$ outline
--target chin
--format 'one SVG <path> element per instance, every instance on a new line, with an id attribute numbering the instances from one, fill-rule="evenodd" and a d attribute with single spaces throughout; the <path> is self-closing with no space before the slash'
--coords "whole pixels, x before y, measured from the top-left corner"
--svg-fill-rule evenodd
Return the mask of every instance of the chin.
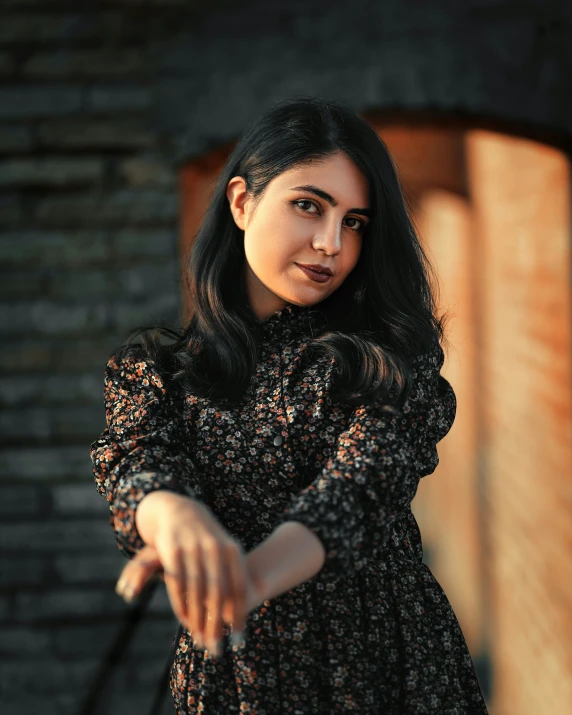
<path id="1" fill-rule="evenodd" d="M 285 291 L 283 294 L 275 293 L 283 300 L 301 307 L 305 306 L 307 307 L 318 304 L 330 296 L 333 291 L 323 292 L 310 289 L 311 290 L 295 290 Z"/>
<path id="2" fill-rule="evenodd" d="M 308 300 L 309 299 L 301 300 L 294 300 L 288 301 L 297 304 L 302 307 L 310 307 L 319 304 L 329 296 L 325 296 L 318 299 Z"/>

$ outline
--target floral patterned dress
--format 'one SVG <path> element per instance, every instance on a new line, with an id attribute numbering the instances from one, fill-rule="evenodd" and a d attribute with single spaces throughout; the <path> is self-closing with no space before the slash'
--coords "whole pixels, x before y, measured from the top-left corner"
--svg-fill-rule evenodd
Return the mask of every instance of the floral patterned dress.
<path id="1" fill-rule="evenodd" d="M 142 356 L 108 360 L 104 381 L 107 427 L 90 449 L 98 491 L 109 501 L 111 525 L 122 553 L 129 559 L 144 545 L 134 523 L 139 501 L 151 490 L 168 489 L 202 500 L 248 553 L 284 521 L 295 520 L 312 529 L 323 542 L 327 556 L 322 571 L 300 585 L 257 606 L 247 617 L 244 644 L 232 646 L 225 628 L 220 658 L 195 647 L 190 633 L 181 626 L 173 642 L 174 658 L 170 674 L 170 686 L 177 714 L 316 715 L 355 712 L 365 715 L 482 714 L 488 713 L 463 633 L 444 591 L 424 562 L 420 531 L 410 507 L 421 477 L 431 474 L 439 462 L 436 445 L 449 432 L 456 414 L 456 397 L 450 384 L 439 374 L 445 357 L 439 345 L 414 358 L 413 386 L 400 419 L 371 406 L 343 406 L 328 399 L 334 361 L 324 358 L 307 359 L 307 308 L 290 304 L 261 323 L 260 352 L 256 372 L 240 406 L 224 410 L 209 400 L 167 389 L 152 361 Z"/>

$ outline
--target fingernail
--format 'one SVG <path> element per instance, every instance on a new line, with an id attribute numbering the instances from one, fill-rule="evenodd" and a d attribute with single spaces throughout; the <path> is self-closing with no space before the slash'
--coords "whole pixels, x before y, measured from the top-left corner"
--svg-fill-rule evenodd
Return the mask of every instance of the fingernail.
<path id="1" fill-rule="evenodd" d="M 135 590 L 133 586 L 129 585 L 127 585 L 124 589 L 122 593 L 122 595 L 125 601 L 129 602 L 129 603 L 133 601 L 135 596 Z"/>
<path id="2" fill-rule="evenodd" d="M 117 594 L 117 595 L 122 596 L 123 589 L 125 588 L 126 582 L 123 580 L 119 580 L 116 585 L 115 590 Z"/>
<path id="3" fill-rule="evenodd" d="M 244 640 L 244 631 L 239 631 L 235 632 L 233 631 L 230 636 L 230 639 L 232 646 L 240 647 L 244 647 L 245 643 Z"/>

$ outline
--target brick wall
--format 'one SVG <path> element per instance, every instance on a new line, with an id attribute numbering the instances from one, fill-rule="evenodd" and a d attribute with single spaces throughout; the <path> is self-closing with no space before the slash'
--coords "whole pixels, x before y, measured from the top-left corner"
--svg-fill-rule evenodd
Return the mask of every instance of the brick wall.
<path id="1" fill-rule="evenodd" d="M 473 254 L 474 241 L 471 206 L 466 197 L 438 190 L 426 193 L 420 210 L 420 225 L 429 251 L 438 269 L 441 282 L 441 309 L 451 313 L 447 334 L 451 344 L 446 356 L 443 373 L 453 386 L 457 397 L 457 413 L 453 428 L 438 448 L 440 463 L 434 475 L 420 483 L 417 506 L 432 558 L 431 566 L 453 606 L 475 661 L 486 656 L 488 644 L 485 640 L 484 590 L 486 586 L 481 566 L 483 551 L 478 464 L 478 387 L 476 357 L 476 315 Z"/>
<path id="2" fill-rule="evenodd" d="M 480 451 L 483 471 L 488 549 L 487 570 L 490 595 L 495 671 L 495 714 L 548 712 L 560 715 L 569 712 L 572 701 L 572 607 L 570 543 L 571 530 L 572 418 L 572 334 L 570 174 L 570 159 L 555 149 L 518 138 L 477 131 L 468 134 L 467 149 L 474 208 L 481 319 L 478 344 L 481 432 Z"/>
<path id="3" fill-rule="evenodd" d="M 109 3 L 101 12 L 85 12 L 69 3 L 28 3 L 0 21 L 0 220 L 2 235 L 0 246 L 0 442 L 1 575 L 0 592 L 0 708 L 3 713 L 76 713 L 129 608 L 112 590 L 123 563 L 107 520 L 107 504 L 95 490 L 87 446 L 103 430 L 103 369 L 108 355 L 132 327 L 154 319 L 177 321 L 179 307 L 178 202 L 175 171 L 165 161 L 150 123 L 153 98 L 149 69 L 153 16 L 133 3 Z M 144 713 L 166 660 L 176 624 L 163 589 L 157 592 L 150 615 L 113 683 L 114 697 L 105 706 L 103 712 Z"/>

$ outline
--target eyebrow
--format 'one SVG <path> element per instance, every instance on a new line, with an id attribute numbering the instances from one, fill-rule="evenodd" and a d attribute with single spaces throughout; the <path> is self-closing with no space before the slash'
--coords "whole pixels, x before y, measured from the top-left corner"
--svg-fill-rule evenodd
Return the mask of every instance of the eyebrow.
<path id="1" fill-rule="evenodd" d="M 303 190 L 314 194 L 328 202 L 332 206 L 334 207 L 338 205 L 337 200 L 325 191 L 313 185 L 302 185 L 300 186 L 293 187 L 289 190 L 294 191 Z M 351 208 L 349 212 L 363 215 L 368 217 L 372 217 L 372 210 L 365 208 Z"/>

